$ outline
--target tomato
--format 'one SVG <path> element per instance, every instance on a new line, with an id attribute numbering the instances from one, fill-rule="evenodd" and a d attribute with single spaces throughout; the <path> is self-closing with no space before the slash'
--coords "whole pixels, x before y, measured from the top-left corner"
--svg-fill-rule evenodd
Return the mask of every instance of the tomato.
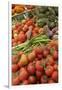
<path id="1" fill-rule="evenodd" d="M 44 71 L 42 70 L 44 69 L 40 61 L 36 61 L 36 66 L 35 64 L 36 70 L 40 71 Z"/>
<path id="2" fill-rule="evenodd" d="M 58 65 L 56 64 L 54 64 L 53 68 L 54 66 L 54 70 L 58 70 Z"/>
<path id="3" fill-rule="evenodd" d="M 48 53 L 49 54 L 48 50 L 44 50 L 43 52 L 43 56 L 46 57 L 47 57 Z"/>
<path id="4" fill-rule="evenodd" d="M 54 60 L 57 60 L 58 58 L 58 52 L 56 50 L 54 51 L 52 57 L 53 55 Z"/>
<path id="5" fill-rule="evenodd" d="M 18 23 L 15 25 L 16 30 L 17 28 L 18 30 L 18 27 L 22 24 Z"/>
<path id="6" fill-rule="evenodd" d="M 20 80 L 18 75 L 17 77 L 13 78 L 12 79 L 12 85 L 19 85 L 20 84 Z"/>
<path id="7" fill-rule="evenodd" d="M 27 21 L 26 24 L 26 25 L 31 26 L 29 25 L 34 25 L 33 20 L 31 19 Z"/>
<path id="8" fill-rule="evenodd" d="M 20 51 L 18 53 L 18 57 L 21 57 L 23 53 L 24 52 Z"/>
<path id="9" fill-rule="evenodd" d="M 37 36 L 37 33 L 34 31 L 32 31 L 32 35 L 33 37 Z"/>
<path id="10" fill-rule="evenodd" d="M 28 28 L 28 25 L 25 24 L 23 28 L 23 31 L 26 32 L 27 32 Z"/>
<path id="11" fill-rule="evenodd" d="M 52 74 L 52 79 L 57 82 L 58 80 L 58 71 L 54 71 Z"/>
<path id="12" fill-rule="evenodd" d="M 22 84 L 24 85 L 28 85 L 29 83 L 29 81 L 28 80 L 24 80 Z"/>
<path id="13" fill-rule="evenodd" d="M 54 65 L 55 63 L 53 57 L 50 55 L 48 55 L 46 59 L 46 64 L 49 65 Z"/>
<path id="14" fill-rule="evenodd" d="M 16 46 L 17 44 L 15 41 L 12 45 L 12 46 Z"/>
<path id="15" fill-rule="evenodd" d="M 17 44 L 15 41 L 15 39 L 12 43 L 12 46 L 16 46 Z"/>
<path id="16" fill-rule="evenodd" d="M 46 75 L 42 75 L 44 76 L 41 76 L 41 81 L 40 79 L 41 83 L 47 83 L 48 79 Z"/>
<path id="17" fill-rule="evenodd" d="M 29 76 L 28 80 L 30 84 L 35 84 L 36 83 L 36 79 L 35 76 Z"/>
<path id="18" fill-rule="evenodd" d="M 18 36 L 19 40 L 21 41 L 21 43 L 25 41 L 26 39 L 26 35 L 22 32 L 23 33 L 20 32 Z"/>
<path id="19" fill-rule="evenodd" d="M 18 58 L 17 55 L 12 55 L 12 63 L 15 64 L 18 62 Z"/>
<path id="20" fill-rule="evenodd" d="M 50 66 L 47 66 L 45 70 L 45 74 L 48 76 L 51 76 L 54 70 L 54 68 L 53 67 L 49 65 Z"/>
<path id="21" fill-rule="evenodd" d="M 25 68 L 21 68 L 20 71 L 19 77 L 20 81 L 23 81 L 27 79 L 29 74 L 28 73 L 26 69 Z"/>
<path id="22" fill-rule="evenodd" d="M 54 80 L 50 79 L 49 78 L 48 83 L 54 83 Z"/>
<path id="23" fill-rule="evenodd" d="M 41 47 L 38 47 L 34 48 L 36 55 L 37 57 L 38 54 L 42 54 L 43 51 Z"/>
<path id="24" fill-rule="evenodd" d="M 17 29 L 17 30 L 19 33 L 22 29 L 23 25 L 24 24 L 20 25 Z"/>
<path id="25" fill-rule="evenodd" d="M 42 77 L 42 72 L 37 70 L 36 71 L 36 76 L 37 80 L 40 80 L 41 75 Z"/>
<path id="26" fill-rule="evenodd" d="M 31 74 L 35 74 L 35 68 L 34 64 L 30 63 L 29 63 L 27 67 L 27 69 L 30 75 Z"/>
<path id="27" fill-rule="evenodd" d="M 32 52 L 28 54 L 28 61 L 30 61 L 31 62 L 32 60 L 33 62 L 36 56 L 34 51 L 32 51 Z"/>
<path id="28" fill-rule="evenodd" d="M 37 27 L 35 27 L 34 30 L 37 34 L 39 32 L 39 28 Z"/>
<path id="29" fill-rule="evenodd" d="M 12 64 L 12 72 L 14 72 L 18 71 L 19 68 L 17 64 Z"/>
<path id="30" fill-rule="evenodd" d="M 42 58 L 42 54 L 37 54 L 37 56 L 36 56 L 38 59 L 39 60 L 43 59 Z"/>
<path id="31" fill-rule="evenodd" d="M 13 40 L 12 38 L 12 45 L 15 41 L 14 38 Z"/>

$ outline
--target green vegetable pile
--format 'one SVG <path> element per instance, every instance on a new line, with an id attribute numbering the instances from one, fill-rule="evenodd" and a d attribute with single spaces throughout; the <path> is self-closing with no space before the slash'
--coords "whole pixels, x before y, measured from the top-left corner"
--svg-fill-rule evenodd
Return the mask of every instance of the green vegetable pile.
<path id="1" fill-rule="evenodd" d="M 51 7 L 45 6 L 47 7 L 41 6 L 37 6 L 33 12 L 33 15 L 37 16 L 36 17 L 36 21 L 39 27 L 42 27 L 47 24 L 50 28 L 52 28 L 58 25 L 58 7 Z"/>

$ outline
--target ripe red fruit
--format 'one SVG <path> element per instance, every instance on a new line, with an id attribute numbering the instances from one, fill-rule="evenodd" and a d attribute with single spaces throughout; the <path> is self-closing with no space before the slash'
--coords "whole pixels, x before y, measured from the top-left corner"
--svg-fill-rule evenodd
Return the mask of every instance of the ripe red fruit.
<path id="1" fill-rule="evenodd" d="M 19 68 L 17 64 L 12 64 L 12 72 L 16 72 Z"/>
<path id="2" fill-rule="evenodd" d="M 35 76 L 29 76 L 28 80 L 30 84 L 35 84 L 36 83 L 36 79 Z"/>
<path id="3" fill-rule="evenodd" d="M 19 23 L 17 23 L 15 27 L 16 29 L 22 24 Z"/>
<path id="4" fill-rule="evenodd" d="M 19 85 L 20 83 L 19 77 L 18 76 L 14 78 L 12 78 L 12 85 Z"/>
<path id="5" fill-rule="evenodd" d="M 40 80 L 41 75 L 42 77 L 42 72 L 40 71 L 36 71 L 36 76 L 37 80 Z"/>
<path id="6" fill-rule="evenodd" d="M 56 64 L 54 64 L 53 68 L 54 66 L 54 70 L 58 70 L 58 65 Z"/>
<path id="7" fill-rule="evenodd" d="M 54 71 L 52 74 L 52 79 L 57 82 L 58 80 L 58 71 Z"/>
<path id="8" fill-rule="evenodd" d="M 28 64 L 27 69 L 30 75 L 31 74 L 35 74 L 35 67 L 33 63 L 29 63 L 31 64 Z"/>
<path id="9" fill-rule="evenodd" d="M 50 79 L 49 78 L 48 83 L 54 83 L 54 80 Z"/>
<path id="10" fill-rule="evenodd" d="M 41 76 L 41 83 L 47 83 L 48 79 L 46 75 L 42 75 L 44 76 Z"/>
<path id="11" fill-rule="evenodd" d="M 15 64 L 18 62 L 18 58 L 17 55 L 12 55 L 12 63 Z"/>
<path id="12" fill-rule="evenodd" d="M 23 81 L 27 79 L 28 77 L 28 73 L 26 69 L 25 68 L 21 68 L 19 76 L 20 81 Z"/>
<path id="13" fill-rule="evenodd" d="M 40 71 L 44 71 L 42 70 L 44 69 L 41 63 L 41 61 L 36 61 L 36 66 L 35 64 L 36 70 Z"/>
<path id="14" fill-rule="evenodd" d="M 43 56 L 46 57 L 47 57 L 48 53 L 49 53 L 48 50 L 44 50 L 43 52 Z"/>
<path id="15" fill-rule="evenodd" d="M 25 41 L 26 39 L 26 35 L 23 33 L 19 33 L 18 37 L 21 42 L 21 43 Z"/>
<path id="16" fill-rule="evenodd" d="M 58 58 L 58 52 L 56 51 L 54 51 L 53 56 L 54 60 L 57 60 Z"/>
<path id="17" fill-rule="evenodd" d="M 46 61 L 47 63 L 45 64 L 50 65 L 54 65 L 55 62 L 54 61 L 53 57 L 49 55 L 49 57 L 48 55 Z"/>
<path id="18" fill-rule="evenodd" d="M 38 47 L 34 49 L 36 54 L 37 57 L 37 54 L 42 54 L 42 48 Z"/>
<path id="19" fill-rule="evenodd" d="M 18 57 L 21 57 L 23 53 L 21 50 L 19 53 L 18 51 Z"/>
<path id="20" fill-rule="evenodd" d="M 45 70 L 45 74 L 48 76 L 51 76 L 54 70 L 55 69 L 51 66 L 47 66 Z"/>
<path id="21" fill-rule="evenodd" d="M 24 80 L 22 84 L 24 85 L 28 85 L 29 83 L 29 81 L 28 80 Z"/>
<path id="22" fill-rule="evenodd" d="M 25 24 L 23 28 L 23 31 L 26 32 L 27 32 L 28 28 L 29 27 Z"/>
<path id="23" fill-rule="evenodd" d="M 38 59 L 39 60 L 43 59 L 42 58 L 42 54 L 37 54 L 37 56 L 36 56 Z"/>

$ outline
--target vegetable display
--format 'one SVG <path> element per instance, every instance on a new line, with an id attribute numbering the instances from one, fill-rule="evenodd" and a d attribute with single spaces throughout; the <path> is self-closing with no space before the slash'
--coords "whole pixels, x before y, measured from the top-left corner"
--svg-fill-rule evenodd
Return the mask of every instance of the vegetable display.
<path id="1" fill-rule="evenodd" d="M 39 6 L 25 5 L 12 4 L 12 32 L 11 30 L 12 35 L 11 40 L 12 38 L 12 62 L 11 66 L 12 74 L 12 85 L 20 85 L 37 84 L 54 83 L 58 83 L 58 52 L 58 7 L 43 6 Z"/>

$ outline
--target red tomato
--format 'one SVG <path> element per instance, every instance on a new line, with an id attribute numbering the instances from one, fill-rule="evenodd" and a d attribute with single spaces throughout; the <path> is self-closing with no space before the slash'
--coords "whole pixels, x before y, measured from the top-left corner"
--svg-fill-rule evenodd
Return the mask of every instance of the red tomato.
<path id="1" fill-rule="evenodd" d="M 16 44 L 15 39 L 12 39 L 12 46 L 18 45 L 17 44 L 17 42 Z"/>
<path id="2" fill-rule="evenodd" d="M 29 63 L 27 67 L 27 69 L 30 75 L 31 74 L 35 74 L 35 68 L 34 64 L 30 63 Z"/>
<path id="3" fill-rule="evenodd" d="M 45 70 L 45 74 L 48 76 L 51 76 L 54 70 L 54 68 L 53 67 L 49 65 L 50 66 L 47 66 Z"/>
<path id="4" fill-rule="evenodd" d="M 22 84 L 24 85 L 28 85 L 29 83 L 29 81 L 28 80 L 24 80 Z"/>
<path id="5" fill-rule="evenodd" d="M 48 79 L 46 75 L 42 75 L 44 76 L 41 76 L 41 83 L 47 83 Z"/>
<path id="6" fill-rule="evenodd" d="M 42 58 L 42 54 L 37 54 L 37 56 L 36 56 L 38 59 L 39 60 L 43 59 Z"/>
<path id="7" fill-rule="evenodd" d="M 12 63 L 15 64 L 18 62 L 18 58 L 17 55 L 12 55 Z"/>
<path id="8" fill-rule="evenodd" d="M 23 81 L 27 79 L 28 77 L 28 73 L 26 69 L 25 68 L 21 68 L 20 71 L 19 77 L 20 81 Z"/>
<path id="9" fill-rule="evenodd" d="M 43 52 L 43 56 L 46 57 L 47 57 L 48 53 L 49 54 L 48 50 L 44 50 Z"/>
<path id="10" fill-rule="evenodd" d="M 20 80 L 18 75 L 16 78 L 12 78 L 12 85 L 19 85 L 20 84 Z"/>
<path id="11" fill-rule="evenodd" d="M 35 27 L 34 30 L 37 34 L 39 32 L 39 28 L 37 27 Z"/>
<path id="12" fill-rule="evenodd" d="M 18 27 L 22 24 L 18 23 L 15 25 L 16 30 L 17 28 L 18 30 Z"/>
<path id="13" fill-rule="evenodd" d="M 29 25 L 34 25 L 33 20 L 31 18 L 30 20 L 26 22 L 26 25 L 31 26 Z"/>
<path id="14" fill-rule="evenodd" d="M 54 61 L 53 57 L 49 55 L 48 57 L 47 55 L 46 64 L 49 65 L 54 65 L 55 62 Z"/>
<path id="15" fill-rule="evenodd" d="M 15 41 L 12 45 L 12 46 L 16 46 L 17 44 Z"/>
<path id="16" fill-rule="evenodd" d="M 36 79 L 35 76 L 29 76 L 28 80 L 30 84 L 35 84 L 36 83 Z"/>
<path id="17" fill-rule="evenodd" d="M 41 47 L 37 47 L 34 49 L 35 51 L 37 57 L 37 54 L 42 54 L 43 51 Z"/>
<path id="18" fill-rule="evenodd" d="M 50 79 L 49 78 L 48 83 L 54 83 L 54 80 Z"/>
<path id="19" fill-rule="evenodd" d="M 18 52 L 18 57 L 22 57 L 20 56 L 24 53 L 21 51 Z"/>
<path id="20" fill-rule="evenodd" d="M 40 80 L 41 75 L 42 77 L 42 72 L 40 71 L 36 71 L 36 76 L 37 80 Z"/>
<path id="21" fill-rule="evenodd" d="M 19 68 L 17 64 L 12 64 L 12 72 L 14 72 L 18 71 Z"/>
<path id="22" fill-rule="evenodd" d="M 19 33 L 22 29 L 22 25 L 20 25 L 17 29 L 17 30 Z"/>
<path id="23" fill-rule="evenodd" d="M 37 33 L 34 31 L 32 31 L 32 35 L 33 37 L 37 36 Z"/>
<path id="24" fill-rule="evenodd" d="M 36 61 L 36 66 L 35 64 L 36 70 L 40 71 L 44 71 L 42 70 L 44 69 L 40 61 Z"/>
<path id="25" fill-rule="evenodd" d="M 19 33 L 18 37 L 21 42 L 21 43 L 25 41 L 26 39 L 26 35 L 21 33 Z"/>
<path id="26" fill-rule="evenodd" d="M 28 28 L 29 27 L 25 24 L 23 28 L 23 31 L 26 32 L 27 32 Z"/>
<path id="27" fill-rule="evenodd" d="M 54 64 L 53 68 L 54 66 L 54 70 L 58 70 L 58 65 L 56 64 Z"/>
<path id="28" fill-rule="evenodd" d="M 52 74 L 52 79 L 57 82 L 58 80 L 58 71 L 54 71 Z"/>
<path id="29" fill-rule="evenodd" d="M 55 51 L 54 50 L 53 55 L 54 60 L 57 60 L 58 58 L 58 53 L 59 52 Z"/>

